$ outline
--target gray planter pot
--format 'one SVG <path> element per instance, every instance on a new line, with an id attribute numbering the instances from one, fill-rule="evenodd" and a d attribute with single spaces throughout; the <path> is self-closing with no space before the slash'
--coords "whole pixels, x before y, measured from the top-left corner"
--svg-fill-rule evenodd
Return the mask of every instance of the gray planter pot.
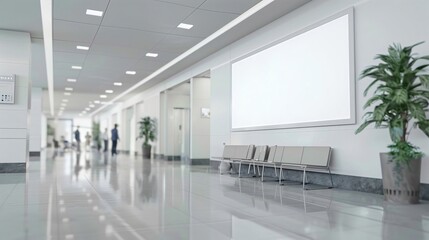
<path id="1" fill-rule="evenodd" d="M 143 158 L 150 158 L 151 156 L 151 147 L 150 145 L 148 146 L 143 145 L 142 148 Z"/>
<path id="2" fill-rule="evenodd" d="M 387 153 L 380 153 L 380 157 L 382 173 L 383 190 L 384 196 L 386 201 L 393 203 L 406 204 L 415 204 L 419 202 L 420 196 L 420 183 L 421 163 L 421 159 L 415 159 L 410 161 L 408 165 L 406 164 L 399 164 L 394 161 L 393 160 L 391 155 Z"/>

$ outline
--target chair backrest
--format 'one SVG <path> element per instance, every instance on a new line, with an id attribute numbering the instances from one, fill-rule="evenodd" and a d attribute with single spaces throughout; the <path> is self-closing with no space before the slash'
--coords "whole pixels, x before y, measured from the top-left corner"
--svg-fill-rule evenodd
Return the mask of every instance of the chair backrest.
<path id="1" fill-rule="evenodd" d="M 249 160 L 250 160 L 254 158 L 255 152 L 255 146 L 253 145 L 249 145 L 249 146 L 246 158 L 244 159 Z"/>
<path id="2" fill-rule="evenodd" d="M 275 151 L 273 162 L 276 163 L 280 163 L 282 160 L 283 151 L 285 147 L 283 146 L 278 146 L 276 149 L 276 153 Z"/>
<path id="3" fill-rule="evenodd" d="M 328 165 L 330 161 L 331 151 L 331 147 L 304 147 L 302 159 L 301 164 L 304 165 L 315 166 L 324 167 L 328 167 Z"/>
<path id="4" fill-rule="evenodd" d="M 233 153 L 231 158 L 234 159 L 247 159 L 249 152 L 249 148 L 252 146 L 250 145 L 232 145 L 233 149 L 232 151 Z"/>
<path id="5" fill-rule="evenodd" d="M 274 156 L 276 152 L 277 146 L 271 146 L 269 150 L 269 154 L 266 162 L 271 163 L 275 162 L 274 161 Z"/>
<path id="6" fill-rule="evenodd" d="M 251 158 L 255 161 L 259 161 L 261 151 L 263 146 L 256 146 L 253 158 Z"/>
<path id="7" fill-rule="evenodd" d="M 260 146 L 257 146 L 255 151 L 255 155 L 253 159 L 254 161 L 258 161 L 262 162 L 266 161 L 268 149 L 268 146 L 264 145 Z"/>
<path id="8" fill-rule="evenodd" d="M 286 146 L 288 147 L 284 147 L 282 158 L 282 163 L 285 164 L 301 164 L 301 162 L 303 154 L 304 147 L 292 147 Z"/>
<path id="9" fill-rule="evenodd" d="M 224 148 L 222 157 L 225 159 L 229 159 L 233 157 L 234 155 L 234 147 L 231 145 L 225 145 Z"/>

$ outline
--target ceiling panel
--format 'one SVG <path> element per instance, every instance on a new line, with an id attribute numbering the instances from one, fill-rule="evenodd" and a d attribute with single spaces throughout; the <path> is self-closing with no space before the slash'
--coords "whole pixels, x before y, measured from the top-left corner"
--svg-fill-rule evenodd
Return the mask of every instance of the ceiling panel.
<path id="1" fill-rule="evenodd" d="M 238 14 L 225 13 L 209 11 L 205 10 L 197 10 L 191 14 L 184 22 L 195 25 L 189 30 L 179 29 L 175 29 L 172 33 L 178 35 L 196 37 L 206 37 L 213 33 L 222 27 L 229 22 L 238 17 Z"/>
<path id="2" fill-rule="evenodd" d="M 259 0 L 210 0 L 206 0 L 200 7 L 200 9 L 229 13 L 232 13 L 239 14 L 243 13 L 261 1 Z"/>
<path id="3" fill-rule="evenodd" d="M 169 35 L 159 42 L 159 44 L 154 48 L 158 51 L 162 51 L 174 53 L 182 53 L 189 49 L 204 39 L 200 37 L 190 37 L 175 35 Z"/>
<path id="4" fill-rule="evenodd" d="M 53 43 L 53 50 L 59 52 L 69 52 L 82 54 L 86 54 L 86 51 L 76 49 L 76 46 L 80 45 L 81 46 L 89 46 L 90 44 L 90 42 L 76 42 L 70 41 L 54 40 Z"/>
<path id="5" fill-rule="evenodd" d="M 98 55 L 102 55 L 112 57 L 127 58 L 131 58 L 138 59 L 145 55 L 148 52 L 141 49 L 137 49 L 125 46 L 112 45 L 96 44 L 92 44 L 90 50 L 90 54 Z"/>
<path id="6" fill-rule="evenodd" d="M 89 0 L 71 0 L 73 1 L 65 0 L 54 0 L 53 5 L 54 3 L 53 10 L 53 18 L 63 20 L 69 21 L 100 25 L 102 19 L 101 17 L 93 16 L 86 15 L 86 9 L 96 10 L 104 12 L 107 7 L 109 1 L 107 0 L 87 1 Z"/>
<path id="7" fill-rule="evenodd" d="M 103 26 L 109 26 L 130 28 L 165 33 L 169 33 L 192 12 L 194 8 L 184 6 L 165 2 L 149 0 L 111 0 L 109 6 L 102 23 Z"/>
<path id="8" fill-rule="evenodd" d="M 84 67 L 87 68 L 97 68 L 101 70 L 102 69 L 111 69 L 115 70 L 115 69 L 119 72 L 117 73 L 124 72 L 137 62 L 137 60 L 135 59 L 123 58 L 111 57 L 99 55 L 92 55 L 92 54 L 87 56 Z"/>
<path id="9" fill-rule="evenodd" d="M 136 30 L 126 29 L 122 28 L 106 27 L 101 27 L 94 41 L 94 44 L 124 46 L 145 51 L 148 51 L 159 42 L 164 38 L 164 34 L 155 33 L 151 32 Z"/>
<path id="10" fill-rule="evenodd" d="M 97 25 L 84 24 L 80 23 L 64 21 L 60 20 L 54 20 L 53 23 L 54 40 L 60 40 L 80 42 L 92 42 L 96 33 L 98 29 Z"/>
<path id="11" fill-rule="evenodd" d="M 36 0 L 1 0 L 0 6 L 0 14 L 1 18 L 0 23 L 0 29 L 7 30 L 29 32 L 32 38 L 43 38 L 43 33 L 41 20 L 40 1 Z"/>
<path id="12" fill-rule="evenodd" d="M 79 76 L 81 78 L 96 78 L 108 80 L 112 81 L 112 83 L 118 79 L 121 75 L 125 75 L 125 72 L 119 72 L 117 68 L 113 69 L 90 68 L 84 68 L 81 72 Z"/>
<path id="13" fill-rule="evenodd" d="M 73 53 L 67 52 L 54 52 L 53 56 L 54 58 L 54 62 L 57 63 L 69 63 L 81 65 L 84 63 L 86 55 L 84 54 Z"/>
<path id="14" fill-rule="evenodd" d="M 180 5 L 192 7 L 196 8 L 202 4 L 202 3 L 207 0 L 157 0 L 155 1 L 163 2 L 172 3 Z"/>

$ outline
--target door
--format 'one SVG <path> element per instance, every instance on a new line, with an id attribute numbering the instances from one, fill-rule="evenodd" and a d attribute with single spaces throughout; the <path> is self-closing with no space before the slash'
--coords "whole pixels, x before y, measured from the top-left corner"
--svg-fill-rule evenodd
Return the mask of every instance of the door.
<path id="1" fill-rule="evenodd" d="M 190 110 L 183 108 L 174 108 L 174 120 L 175 124 L 174 131 L 174 139 L 173 160 L 177 160 L 188 161 L 190 158 Z"/>

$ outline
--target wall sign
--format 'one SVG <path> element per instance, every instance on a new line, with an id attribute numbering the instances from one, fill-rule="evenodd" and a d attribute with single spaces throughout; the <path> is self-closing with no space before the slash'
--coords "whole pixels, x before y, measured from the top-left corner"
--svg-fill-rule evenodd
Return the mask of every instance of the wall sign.
<path id="1" fill-rule="evenodd" d="M 12 104 L 14 103 L 15 85 L 15 75 L 5 76 L 1 76 L 0 74 L 0 104 Z"/>

